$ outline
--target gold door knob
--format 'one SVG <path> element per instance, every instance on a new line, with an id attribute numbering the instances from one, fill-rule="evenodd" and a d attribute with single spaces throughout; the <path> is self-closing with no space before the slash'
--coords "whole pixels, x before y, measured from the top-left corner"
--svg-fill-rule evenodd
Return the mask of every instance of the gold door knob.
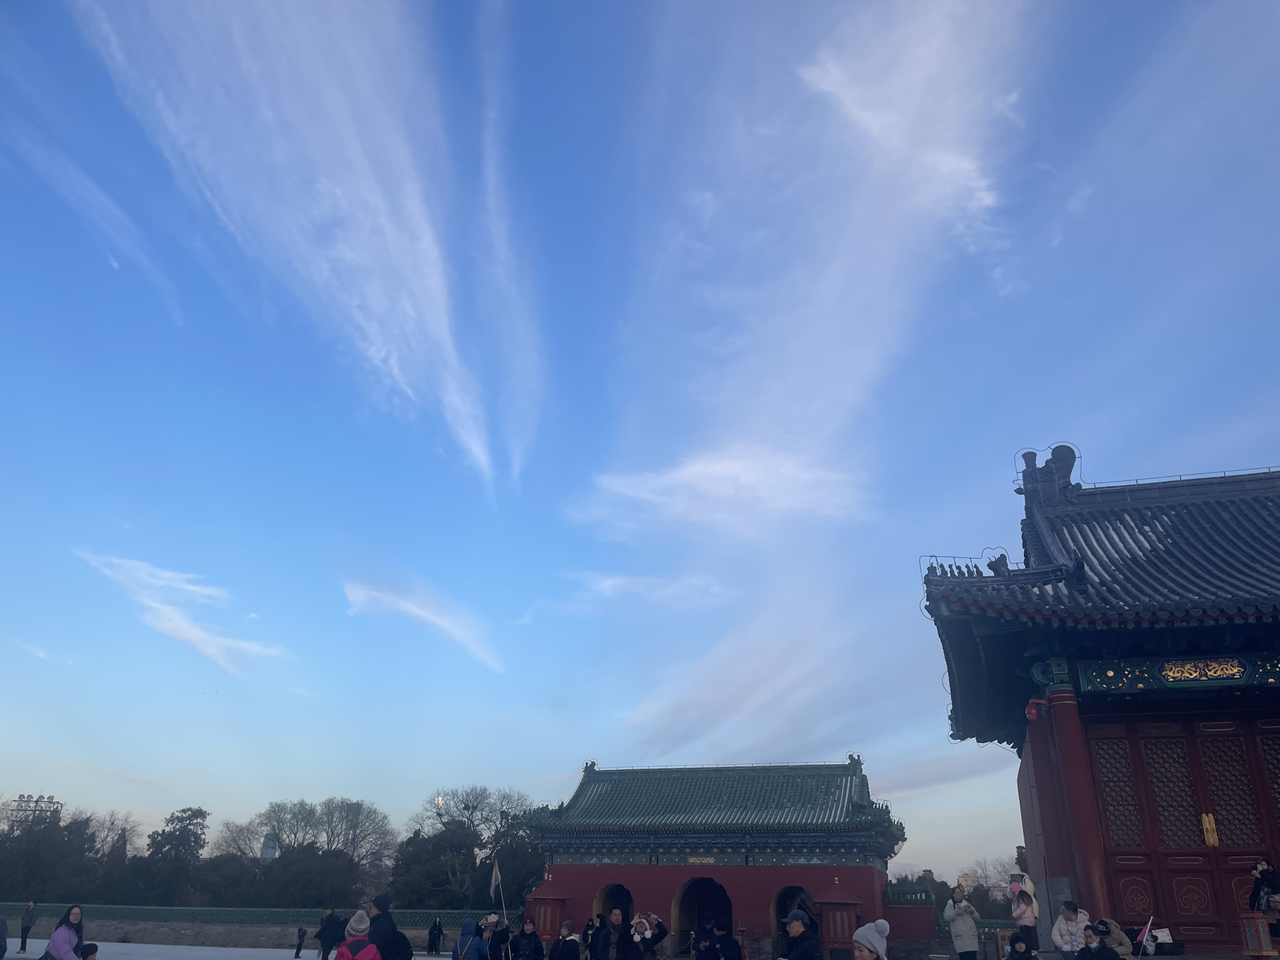
<path id="1" fill-rule="evenodd" d="M 1219 841 L 1217 832 L 1215 819 L 1212 813 L 1203 813 L 1201 817 L 1202 825 L 1202 829 L 1206 846 L 1215 847 L 1219 845 Z"/>

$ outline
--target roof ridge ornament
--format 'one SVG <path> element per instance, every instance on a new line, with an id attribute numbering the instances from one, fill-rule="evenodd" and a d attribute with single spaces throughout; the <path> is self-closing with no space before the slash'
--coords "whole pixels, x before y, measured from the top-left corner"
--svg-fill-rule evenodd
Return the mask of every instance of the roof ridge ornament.
<path id="1" fill-rule="evenodd" d="M 1083 485 L 1072 482 L 1071 477 L 1077 461 L 1077 454 L 1074 448 L 1066 444 L 1060 444 L 1053 447 L 1043 465 L 1037 466 L 1038 453 L 1033 450 L 1023 451 L 1022 456 L 1025 466 L 1022 472 L 1022 485 L 1015 488 L 1015 492 L 1026 497 L 1028 505 L 1035 503 L 1050 507 L 1066 504 L 1075 504 Z"/>

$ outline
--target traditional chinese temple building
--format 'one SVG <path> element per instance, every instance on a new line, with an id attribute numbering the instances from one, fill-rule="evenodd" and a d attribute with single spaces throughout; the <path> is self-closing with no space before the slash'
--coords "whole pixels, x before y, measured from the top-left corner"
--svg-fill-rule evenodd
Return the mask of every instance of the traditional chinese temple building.
<path id="1" fill-rule="evenodd" d="M 1092 914 L 1140 927 L 1152 916 L 1191 952 L 1239 952 L 1239 914 L 1248 907 L 1252 868 L 1258 857 L 1280 854 L 1280 471 L 1087 487 L 1072 481 L 1076 452 L 1060 445 L 1042 465 L 1028 452 L 1018 492 L 1024 499 L 1021 566 L 1000 555 L 987 562 L 932 562 L 925 577 L 926 604 L 942 643 L 950 678 L 952 738 L 1011 744 L 1020 754 L 1019 790 L 1030 874 L 1039 887 L 1043 937 L 1064 899 L 1073 899 Z"/>
<path id="2" fill-rule="evenodd" d="M 631 769 L 600 769 L 588 762 L 579 785 L 569 802 L 535 815 L 531 823 L 547 855 L 547 881 L 526 900 L 544 938 L 553 938 L 562 919 L 572 919 L 580 930 L 586 920 L 619 906 L 628 919 L 636 911 L 651 911 L 664 919 L 672 933 L 667 955 L 689 956 L 691 935 L 706 912 L 731 920 L 737 934 L 767 942 L 778 933 L 780 920 L 802 900 L 820 915 L 830 958 L 847 957 L 855 924 L 887 916 L 899 936 L 932 939 L 933 909 L 883 904 L 887 862 L 905 840 L 904 829 L 884 804 L 873 801 L 860 758 L 851 755 L 846 763 Z"/>

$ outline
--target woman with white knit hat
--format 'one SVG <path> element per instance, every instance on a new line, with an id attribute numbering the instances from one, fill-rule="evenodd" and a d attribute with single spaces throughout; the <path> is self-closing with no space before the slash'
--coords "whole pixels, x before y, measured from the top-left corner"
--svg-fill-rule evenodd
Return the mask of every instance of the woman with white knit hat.
<path id="1" fill-rule="evenodd" d="M 364 910 L 358 910 L 348 922 L 345 931 L 347 938 L 338 949 L 336 960 L 381 960 L 381 955 L 376 945 L 369 941 L 370 918 Z"/>
<path id="2" fill-rule="evenodd" d="M 890 926 L 886 920 L 878 919 L 873 923 L 865 924 L 857 929 L 853 935 L 853 960 L 887 960 L 887 937 L 890 931 Z"/>

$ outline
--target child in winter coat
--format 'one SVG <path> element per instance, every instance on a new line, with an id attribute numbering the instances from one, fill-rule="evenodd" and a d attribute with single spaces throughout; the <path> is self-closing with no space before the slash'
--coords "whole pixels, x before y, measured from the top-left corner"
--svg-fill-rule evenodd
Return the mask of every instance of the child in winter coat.
<path id="1" fill-rule="evenodd" d="M 359 910 L 347 923 L 345 931 L 347 939 L 341 944 L 336 955 L 336 960 L 383 960 L 377 946 L 367 939 L 370 923 L 369 915 L 363 910 Z"/>

